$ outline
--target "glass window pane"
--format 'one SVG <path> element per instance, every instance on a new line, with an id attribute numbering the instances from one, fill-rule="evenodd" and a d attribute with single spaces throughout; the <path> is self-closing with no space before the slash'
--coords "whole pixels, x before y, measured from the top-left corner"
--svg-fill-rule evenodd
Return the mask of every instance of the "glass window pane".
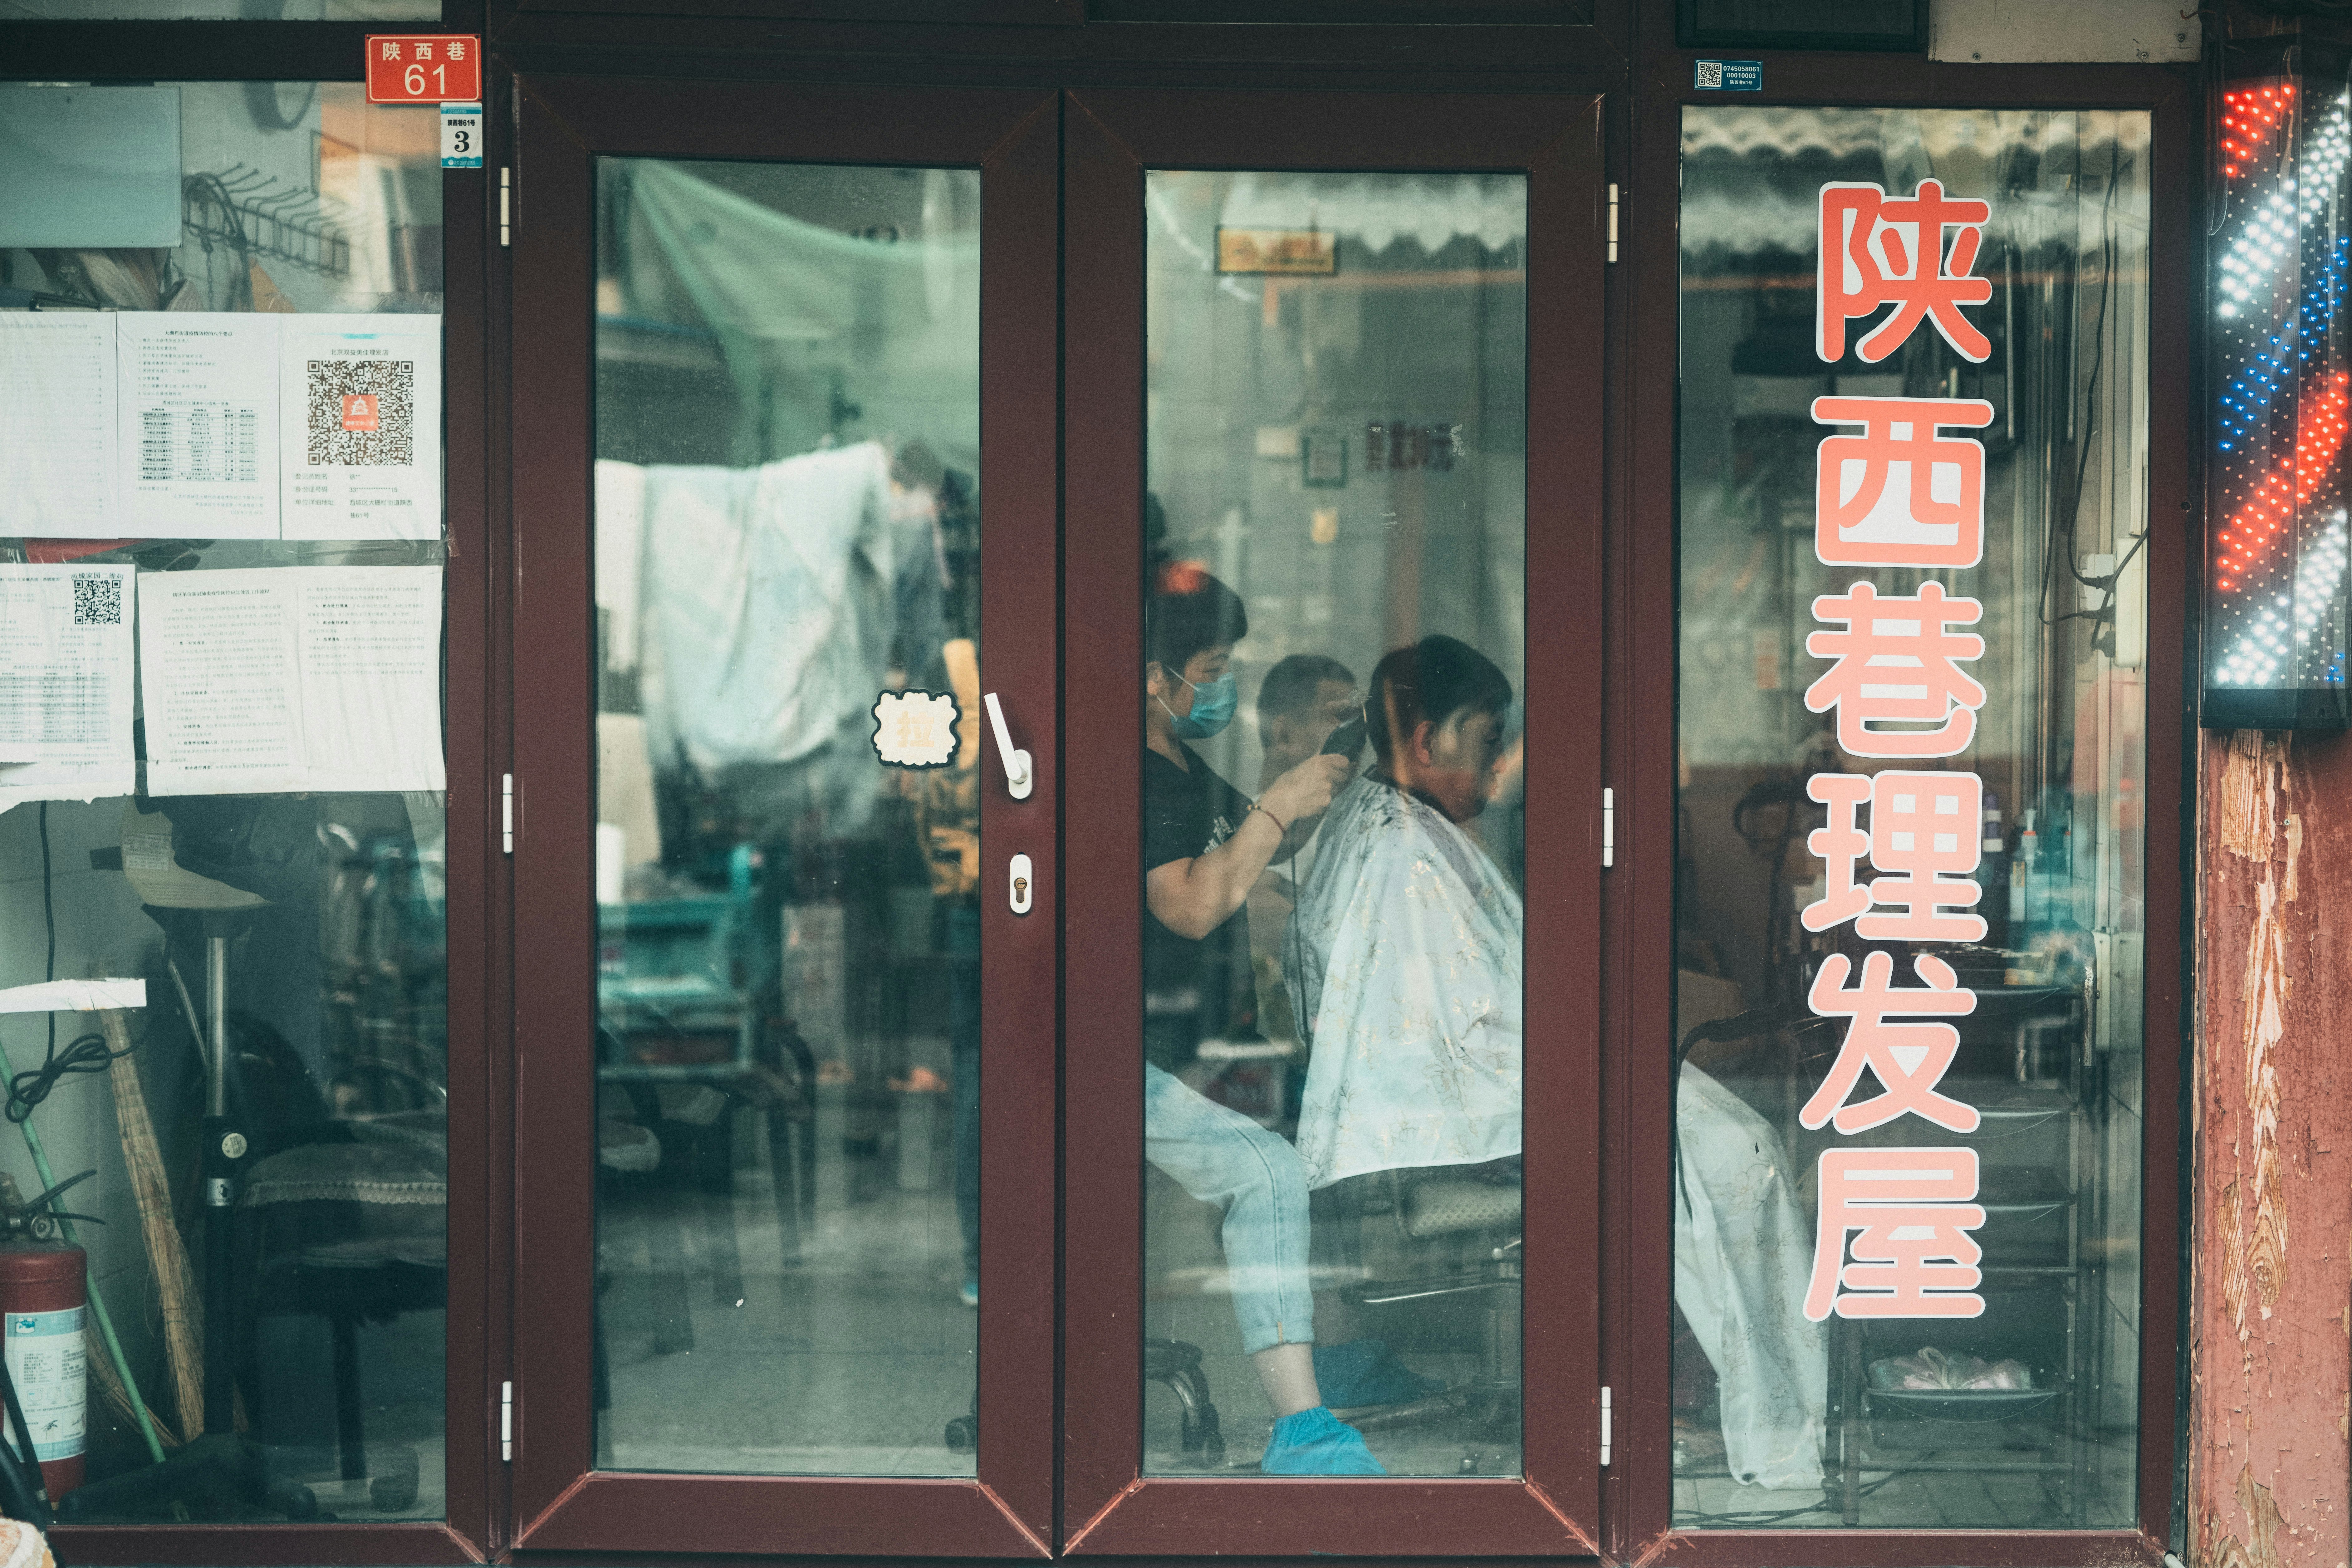
<path id="1" fill-rule="evenodd" d="M 971 1476 L 976 1351 L 980 1115 L 978 173 L 966 170 L 600 160 L 596 311 L 595 618 L 598 630 L 597 1464 L 634 1471 Z"/>
<path id="2" fill-rule="evenodd" d="M 1520 1069 L 1527 187 L 1521 176 L 1157 172 L 1147 174 L 1149 370 L 1144 792 L 1146 1468 L 1155 1473 L 1505 1475 L 1519 1470 Z"/>
<path id="3" fill-rule="evenodd" d="M 19 1356 L 26 1260 L 62 1258 L 78 1283 L 81 1255 L 0 1250 L 0 1287 L 19 1393 L 75 1457 L 47 1467 L 69 1517 L 89 1521 L 432 1518 L 443 1513 L 447 1080 L 445 807 L 442 749 L 442 181 L 432 115 L 369 107 L 358 84 L 289 82 L 0 90 L 0 117 L 83 126 L 104 201 L 71 188 L 0 205 L 0 422 L 17 436 L 0 467 L 0 988 L 113 976 L 120 1012 L 0 1013 L 5 1070 L 68 1068 L 50 1084 L 21 1076 L 0 1154 L 0 1200 L 13 1205 L 90 1171 L 58 1204 L 103 1226 L 35 1222 L 29 1238 L 88 1249 L 89 1313 L 57 1321 L 69 1352 L 47 1364 Z"/>
<path id="4" fill-rule="evenodd" d="M 2149 118 L 2141 112 L 1742 109 L 1685 110 L 1680 434 L 1680 807 L 1675 1075 L 1675 1518 L 1682 1527 L 2127 1527 L 2137 1442 L 2143 957 Z"/>

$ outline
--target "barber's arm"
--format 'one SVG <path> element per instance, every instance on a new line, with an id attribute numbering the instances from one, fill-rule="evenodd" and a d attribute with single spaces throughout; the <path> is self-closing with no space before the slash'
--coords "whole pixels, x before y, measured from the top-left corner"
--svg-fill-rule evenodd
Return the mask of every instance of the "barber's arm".
<path id="1" fill-rule="evenodd" d="M 1327 809 L 1338 785 L 1349 774 L 1348 759 L 1324 754 L 1308 759 L 1276 780 L 1227 839 L 1208 854 L 1159 865 L 1146 875 L 1146 897 L 1150 913 L 1176 934 L 1194 941 L 1204 939 L 1239 909 L 1293 828 Z"/>

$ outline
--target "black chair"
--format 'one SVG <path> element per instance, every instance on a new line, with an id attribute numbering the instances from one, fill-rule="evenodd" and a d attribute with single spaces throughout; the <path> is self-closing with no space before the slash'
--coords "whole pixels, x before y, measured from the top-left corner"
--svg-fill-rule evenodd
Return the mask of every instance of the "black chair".
<path id="1" fill-rule="evenodd" d="M 267 1445 L 272 1422 L 259 1393 L 259 1327 L 264 1319 L 300 1316 L 324 1317 L 330 1328 L 336 1435 L 332 1467 L 343 1482 L 367 1482 L 370 1503 L 379 1511 L 396 1512 L 414 1504 L 419 1489 L 418 1456 L 406 1445 L 367 1444 L 358 1333 L 362 1322 L 386 1322 L 405 1312 L 444 1310 L 446 1298 L 446 1143 L 431 1130 L 354 1122 L 352 1141 L 300 1144 L 260 1161 L 249 1172 L 239 1196 L 238 1237 L 247 1290 L 244 1312 L 246 1377 L 257 1432 Z"/>
<path id="2" fill-rule="evenodd" d="M 1522 1161 L 1515 1156 L 1479 1164 L 1374 1173 L 1343 1182 L 1339 1205 L 1362 1219 L 1386 1213 L 1398 1238 L 1436 1265 L 1426 1272 L 1354 1282 L 1342 1290 L 1342 1298 L 1360 1311 L 1412 1312 L 1436 1303 L 1469 1305 L 1478 1313 L 1477 1371 L 1439 1394 L 1402 1405 L 1350 1412 L 1348 1418 L 1360 1429 L 1376 1430 L 1451 1416 L 1462 1417 L 1466 1435 L 1516 1440 L 1522 1413 L 1523 1215 Z"/>

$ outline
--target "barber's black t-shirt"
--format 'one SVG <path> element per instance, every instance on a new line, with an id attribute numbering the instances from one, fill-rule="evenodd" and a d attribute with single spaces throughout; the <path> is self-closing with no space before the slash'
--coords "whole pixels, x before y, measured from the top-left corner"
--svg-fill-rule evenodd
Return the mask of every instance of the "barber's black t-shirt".
<path id="1" fill-rule="evenodd" d="M 1144 921 L 1145 1044 L 1147 1061 L 1171 1072 L 1190 1063 L 1198 1044 L 1203 1039 L 1255 1037 L 1254 992 L 1249 969 L 1250 944 L 1245 910 L 1240 910 L 1202 941 L 1189 940 L 1168 928 L 1150 912 L 1147 900 Z M 1143 758 L 1143 868 L 1145 874 L 1160 866 L 1205 855 L 1238 830 L 1250 808 L 1249 800 L 1215 774 L 1200 756 L 1180 744 L 1189 763 L 1189 772 L 1147 747 Z"/>

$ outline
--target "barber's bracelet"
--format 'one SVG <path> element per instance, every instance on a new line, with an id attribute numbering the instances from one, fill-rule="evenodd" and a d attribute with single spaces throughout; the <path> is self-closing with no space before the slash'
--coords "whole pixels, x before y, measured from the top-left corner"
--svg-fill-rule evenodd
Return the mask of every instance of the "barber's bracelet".
<path id="1" fill-rule="evenodd" d="M 1259 804 L 1254 802 L 1249 809 L 1253 812 L 1259 813 L 1266 816 L 1276 826 L 1279 833 L 1286 837 L 1290 827 L 1284 823 L 1269 810 Z"/>

